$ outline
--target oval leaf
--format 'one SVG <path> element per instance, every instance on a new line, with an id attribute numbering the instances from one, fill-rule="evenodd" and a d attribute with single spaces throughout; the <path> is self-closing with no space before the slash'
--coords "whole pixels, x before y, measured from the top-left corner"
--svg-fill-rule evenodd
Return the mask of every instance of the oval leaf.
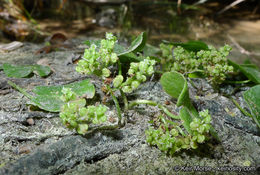
<path id="1" fill-rule="evenodd" d="M 78 96 L 85 96 L 88 98 L 93 98 L 95 94 L 95 88 L 93 84 L 88 80 L 84 80 L 82 81 L 65 85 L 57 86 L 41 86 L 35 87 L 33 91 L 35 94 L 35 96 L 28 95 L 25 90 L 15 85 L 16 89 L 17 89 L 24 94 L 29 98 L 31 102 L 28 104 L 31 104 L 37 106 L 41 109 L 52 112 L 59 112 L 61 107 L 64 103 L 60 98 L 62 94 L 61 90 L 62 90 L 63 87 L 71 88 Z"/>
<path id="2" fill-rule="evenodd" d="M 234 68 L 239 70 L 250 80 L 257 84 L 260 84 L 260 71 L 258 67 L 256 65 L 252 64 L 242 64 L 240 65 L 230 60 L 228 60 L 228 63 L 234 67 Z"/>
<path id="3" fill-rule="evenodd" d="M 173 71 L 174 72 L 167 72 L 163 74 L 160 80 L 160 82 L 165 92 L 167 93 L 174 98 L 178 99 L 177 100 L 177 106 L 185 105 L 186 106 L 190 106 L 190 102 L 188 88 L 187 82 L 184 76 L 181 74 L 177 72 Z"/>
<path id="4" fill-rule="evenodd" d="M 38 75 L 42 77 L 46 77 L 47 76 L 51 73 L 51 70 L 48 66 L 34 65 L 32 66 L 31 66 L 34 72 Z"/>
<path id="5" fill-rule="evenodd" d="M 32 68 L 29 66 L 14 66 L 10 64 L 6 63 L 4 63 L 3 66 L 4 73 L 9 77 L 20 78 L 28 77 L 32 72 Z"/>
<path id="6" fill-rule="evenodd" d="M 95 94 L 95 88 L 93 84 L 88 80 L 84 80 L 82 81 L 81 81 L 65 85 L 53 86 L 38 86 L 33 89 L 33 92 L 37 95 L 45 95 L 56 96 L 60 96 L 62 95 L 61 91 L 63 87 L 70 88 L 79 96 L 83 96 L 83 95 L 87 97 L 88 98 L 93 98 Z"/>
<path id="7" fill-rule="evenodd" d="M 117 53 L 118 55 L 119 56 L 127 54 L 127 53 L 134 52 L 134 53 L 142 50 L 144 47 L 146 43 L 147 37 L 146 32 L 142 32 L 131 44 L 129 48 L 123 52 L 119 53 Z"/>
<path id="8" fill-rule="evenodd" d="M 42 77 L 46 77 L 47 76 L 51 73 L 51 69 L 47 66 L 37 65 L 19 66 L 15 66 L 10 64 L 5 63 L 3 66 L 3 69 L 5 73 L 8 77 L 20 78 L 24 78 L 29 76 L 32 72 L 36 72 L 36 74 Z"/>

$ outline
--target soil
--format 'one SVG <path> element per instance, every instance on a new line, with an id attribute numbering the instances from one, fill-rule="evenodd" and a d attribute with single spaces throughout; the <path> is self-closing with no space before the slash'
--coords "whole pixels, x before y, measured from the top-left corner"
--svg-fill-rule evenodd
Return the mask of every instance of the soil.
<path id="1" fill-rule="evenodd" d="M 0 71 L 0 166 L 0 174 L 6 175 L 51 174 L 126 174 L 174 174 L 178 173 L 185 174 L 194 174 L 207 172 L 207 174 L 258 174 L 260 162 L 260 134 L 259 130 L 251 118 L 243 115 L 230 99 L 222 95 L 223 92 L 228 93 L 244 108 L 249 110 L 242 96 L 243 92 L 249 87 L 240 88 L 231 94 L 235 87 L 230 85 L 221 87 L 219 93 L 215 92 L 211 86 L 203 79 L 193 79 L 196 88 L 190 85 L 190 97 L 198 110 L 209 109 L 213 120 L 212 124 L 220 138 L 220 143 L 213 140 L 199 146 L 200 149 L 180 152 L 173 156 L 168 156 L 155 147 L 151 147 L 146 143 L 144 131 L 150 126 L 149 121 L 160 113 L 159 108 L 144 105 L 140 105 L 122 115 L 128 120 L 125 126 L 119 129 L 94 132 L 81 136 L 63 126 L 59 118 L 59 114 L 40 111 L 34 111 L 26 105 L 29 100 L 20 93 L 10 87 L 7 83 L 8 79 L 31 92 L 33 87 L 40 85 L 60 85 L 88 78 L 95 84 L 98 96 L 102 99 L 104 95 L 100 90 L 100 81 L 93 77 L 86 77 L 77 73 L 71 60 L 84 52 L 85 45 L 80 44 L 88 38 L 70 39 L 71 48 L 64 48 L 48 53 L 35 54 L 37 50 L 42 48 L 43 44 L 24 43 L 24 46 L 13 51 L 0 54 L 0 64 L 6 63 L 35 64 L 40 60 L 44 59 L 54 72 L 46 78 L 41 78 L 35 75 L 30 78 L 19 79 L 6 77 L 3 71 Z M 130 100 L 139 99 L 153 100 L 163 104 L 167 101 L 171 102 L 167 107 L 172 111 L 178 113 L 179 109 L 175 105 L 176 101 L 168 96 L 162 89 L 155 77 L 149 81 L 128 97 Z M 116 111 L 111 99 L 108 99 L 109 117 L 117 117 Z"/>

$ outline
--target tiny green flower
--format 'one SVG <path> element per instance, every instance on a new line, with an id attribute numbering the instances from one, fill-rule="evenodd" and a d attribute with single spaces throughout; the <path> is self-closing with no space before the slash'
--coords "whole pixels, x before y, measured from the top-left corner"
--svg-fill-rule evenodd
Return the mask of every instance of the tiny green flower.
<path id="1" fill-rule="evenodd" d="M 140 84 L 140 82 L 138 81 L 134 81 L 131 83 L 131 87 L 133 90 L 137 89 Z"/>
<path id="2" fill-rule="evenodd" d="M 111 56 L 111 61 L 112 63 L 116 63 L 118 59 L 118 58 L 116 53 L 112 53 Z"/>
<path id="3" fill-rule="evenodd" d="M 123 86 L 122 89 L 123 92 L 127 93 L 131 93 L 133 91 L 131 87 L 129 86 Z"/>
<path id="4" fill-rule="evenodd" d="M 88 125 L 86 124 L 79 124 L 76 130 L 77 130 L 78 133 L 83 135 L 87 133 L 88 129 Z"/>
<path id="5" fill-rule="evenodd" d="M 105 77 L 109 77 L 111 73 L 109 69 L 105 68 L 103 68 L 102 71 L 102 75 Z"/>
<path id="6" fill-rule="evenodd" d="M 125 78 L 121 75 L 117 75 L 114 79 L 113 81 L 113 85 L 115 88 L 119 88 L 121 85 L 124 79 Z"/>

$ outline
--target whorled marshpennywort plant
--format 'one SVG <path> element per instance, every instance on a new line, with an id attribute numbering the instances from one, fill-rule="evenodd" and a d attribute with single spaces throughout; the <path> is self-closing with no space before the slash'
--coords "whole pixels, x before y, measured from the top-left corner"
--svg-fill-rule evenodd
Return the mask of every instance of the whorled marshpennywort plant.
<path id="1" fill-rule="evenodd" d="M 151 145 L 156 146 L 162 151 L 171 155 L 183 149 L 197 149 L 199 144 L 205 142 L 205 140 L 209 138 L 209 133 L 211 125 L 211 117 L 208 112 L 208 109 L 199 113 L 201 118 L 194 118 L 189 125 L 190 129 L 188 133 L 182 126 L 182 124 L 167 118 L 162 115 L 158 117 L 157 121 L 153 123 L 153 127 L 150 127 L 145 133 L 147 138 L 147 142 Z"/>
<path id="2" fill-rule="evenodd" d="M 228 45 L 226 45 L 217 50 L 217 49 L 212 46 L 208 46 L 201 50 L 196 50 L 179 46 L 173 49 L 173 44 L 166 44 L 162 43 L 160 46 L 162 53 L 162 63 L 164 71 L 176 71 L 184 74 L 188 73 L 199 72 L 203 74 L 213 85 L 217 85 L 224 82 L 228 74 L 233 72 L 234 70 L 232 66 L 228 64 L 227 57 L 232 48 Z"/>
<path id="3" fill-rule="evenodd" d="M 156 62 L 148 57 L 139 62 L 131 62 L 129 69 L 125 77 L 122 75 L 121 64 L 117 54 L 113 51 L 117 42 L 117 38 L 110 33 L 106 33 L 106 39 L 101 40 L 100 45 L 91 44 L 89 48 L 85 50 L 85 52 L 82 60 L 79 61 L 77 66 L 76 71 L 81 73 L 91 75 L 95 75 L 101 78 L 103 82 L 102 91 L 111 96 L 114 102 L 118 115 L 118 126 L 123 126 L 122 114 L 117 97 L 114 95 L 115 91 L 120 91 L 121 94 L 124 100 L 125 110 L 129 109 L 128 108 L 128 101 L 125 93 L 130 93 L 137 89 L 141 83 L 145 82 L 149 76 L 151 76 L 154 72 L 154 66 Z M 106 117 L 105 112 L 109 108 L 103 105 L 93 106 L 84 107 L 85 102 L 83 98 L 75 97 L 75 93 L 68 89 L 63 89 L 63 96 L 61 97 L 66 104 L 62 106 L 60 116 L 64 124 L 69 128 L 75 128 L 79 134 L 85 134 L 87 131 L 88 123 L 92 123 L 105 122 Z M 116 66 L 117 70 L 112 74 L 117 74 L 115 78 L 111 78 L 111 69 L 114 69 Z M 109 79 L 113 79 L 113 81 L 108 81 Z"/>
<path id="4" fill-rule="evenodd" d="M 80 134 L 85 134 L 88 130 L 89 126 L 87 126 L 91 123 L 95 124 L 99 124 L 104 122 L 107 120 L 107 116 L 105 114 L 107 110 L 107 106 L 101 105 L 96 106 L 90 105 L 86 107 L 86 101 L 84 98 L 80 98 L 69 88 L 63 88 L 62 90 L 63 96 L 62 94 L 61 98 L 65 103 L 61 108 L 60 117 L 64 125 L 70 129 L 74 129 Z"/>
<path id="5" fill-rule="evenodd" d="M 142 99 L 133 100 L 129 103 L 127 99 L 127 94 L 131 93 L 135 90 L 153 74 L 155 73 L 155 66 L 158 62 L 150 57 L 136 56 L 135 52 L 130 52 L 137 58 L 130 61 L 125 74 L 122 73 L 122 67 L 120 57 L 115 48 L 118 50 L 117 38 L 110 33 L 106 33 L 106 39 L 101 40 L 99 44 L 92 43 L 85 51 L 83 58 L 77 64 L 76 71 L 84 74 L 97 76 L 103 81 L 102 91 L 111 96 L 116 108 L 118 116 L 118 127 L 123 126 L 124 122 L 122 119 L 122 111 L 115 93 L 118 90 L 123 98 L 124 106 L 124 111 L 131 109 L 135 106 L 141 104 L 145 104 L 158 107 L 163 113 L 160 117 L 159 124 L 155 125 L 146 131 L 147 141 L 150 145 L 155 145 L 163 151 L 172 154 L 182 149 L 196 149 L 199 143 L 202 143 L 210 137 L 209 133 L 212 134 L 211 117 L 207 110 L 198 113 L 191 103 L 189 97 L 187 87 L 187 83 L 184 77 L 177 72 L 170 72 L 175 75 L 163 74 L 165 80 L 161 80 L 164 90 L 173 97 L 178 99 L 177 106 L 182 107 L 180 111 L 179 115 L 174 115 L 163 105 L 153 101 Z M 222 81 L 224 78 L 221 73 L 212 74 L 216 69 L 212 70 L 204 65 L 201 60 L 207 57 L 208 61 L 212 60 L 212 65 L 216 63 L 225 64 L 224 57 L 228 55 L 229 50 L 228 45 L 217 51 L 212 48 L 208 50 L 195 52 L 187 50 L 179 46 L 175 48 L 173 56 L 172 54 L 172 45 L 161 45 L 163 58 L 161 62 L 163 70 L 168 71 L 172 71 L 176 70 L 183 73 L 190 71 L 194 71 L 203 70 L 207 76 L 209 74 L 212 81 Z M 69 88 L 64 88 L 62 99 L 66 103 L 62 106 L 60 116 L 63 122 L 68 128 L 75 129 L 80 134 L 85 134 L 88 130 L 90 123 L 97 124 L 107 121 L 106 112 L 109 108 L 104 105 L 93 105 L 85 107 L 86 103 L 85 99 L 78 97 Z M 172 86 L 167 85 L 167 81 L 174 82 L 176 87 L 176 92 L 172 92 Z M 128 50 L 134 51 L 134 46 Z M 226 68 L 231 71 L 230 67 Z M 226 70 L 219 70 L 224 72 Z"/>
<path id="6" fill-rule="evenodd" d="M 127 49 L 117 44 L 117 38 L 108 32 L 105 39 L 96 41 L 85 41 L 89 48 L 85 50 L 83 59 L 79 61 L 76 70 L 81 73 L 89 75 L 96 75 L 102 80 L 103 84 L 101 89 L 106 95 L 111 97 L 115 105 L 118 116 L 118 123 L 114 125 L 108 124 L 106 115 L 109 108 L 103 104 L 87 105 L 86 99 L 90 99 L 94 97 L 95 93 L 95 87 L 88 79 L 70 84 L 54 86 L 37 86 L 31 91 L 35 94 L 32 95 L 22 88 L 10 81 L 7 83 L 30 99 L 30 104 L 38 107 L 43 110 L 53 112 L 60 112 L 60 117 L 64 125 L 71 129 L 75 129 L 80 134 L 85 134 L 90 130 L 113 129 L 123 126 L 122 114 L 118 99 L 122 97 L 124 105 L 124 112 L 140 104 L 144 104 L 158 107 L 162 111 L 146 132 L 147 143 L 157 147 L 167 153 L 172 154 L 183 149 L 196 149 L 200 143 L 204 142 L 212 136 L 218 140 L 217 134 L 211 124 L 211 117 L 208 110 L 198 112 L 190 100 L 187 82 L 187 77 L 203 77 L 207 79 L 214 85 L 218 85 L 224 82 L 235 83 L 245 83 L 252 82 L 256 84 L 260 83 L 260 75 L 258 67 L 248 62 L 240 65 L 226 59 L 232 47 L 226 46 L 222 47 L 218 50 L 199 41 L 192 41 L 185 43 L 169 43 L 160 45 L 161 51 L 161 55 L 157 55 L 159 49 L 145 44 L 146 38 L 145 33 L 140 34 L 131 44 Z M 155 72 L 161 74 L 160 82 L 165 92 L 177 100 L 176 106 L 179 107 L 179 114 L 175 115 L 168 110 L 164 105 L 150 100 L 142 99 L 138 99 L 128 103 L 127 94 L 131 93 L 135 90 Z M 260 106 L 258 97 L 260 86 L 258 85 L 243 93 L 251 111 L 250 115 L 259 126 L 259 117 Z M 241 80 L 236 77 L 236 81 L 226 80 L 228 73 L 232 73 L 234 68 L 235 72 L 234 75 L 241 73 L 247 77 L 247 80 Z M 11 72 L 15 71 L 15 67 L 6 65 Z M 121 94 L 121 97 L 116 96 L 115 94 Z M 142 49 L 145 56 L 142 56 Z M 121 70 L 123 65 L 124 71 Z M 248 113 L 244 110 L 245 115 Z M 237 105 L 240 110 L 242 108 Z M 117 91 L 121 93 L 114 93 Z"/>

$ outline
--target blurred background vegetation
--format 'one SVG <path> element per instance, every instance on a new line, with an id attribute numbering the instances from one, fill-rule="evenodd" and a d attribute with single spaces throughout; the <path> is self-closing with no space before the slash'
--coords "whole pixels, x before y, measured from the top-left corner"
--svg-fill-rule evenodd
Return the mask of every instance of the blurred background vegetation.
<path id="1" fill-rule="evenodd" d="M 46 37 L 56 33 L 63 33 L 67 38 L 94 37 L 103 37 L 105 32 L 109 31 L 114 33 L 124 41 L 128 41 L 138 34 L 142 31 L 147 31 L 149 37 L 149 43 L 157 45 L 162 40 L 178 41 L 197 40 L 202 40 L 213 45 L 219 46 L 229 42 L 240 49 L 251 50 L 247 56 L 253 55 L 257 57 L 260 50 L 258 46 L 260 43 L 260 1 L 258 0 L 0 0 L 0 42 L 9 42 L 14 40 L 36 42 L 44 41 Z"/>

